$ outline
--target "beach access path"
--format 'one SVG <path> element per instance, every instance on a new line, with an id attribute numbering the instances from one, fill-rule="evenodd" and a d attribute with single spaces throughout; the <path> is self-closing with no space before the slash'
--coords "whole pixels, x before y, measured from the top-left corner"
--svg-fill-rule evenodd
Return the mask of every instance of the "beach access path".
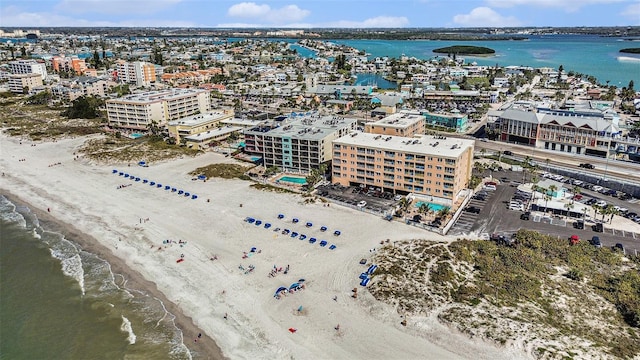
<path id="1" fill-rule="evenodd" d="M 0 139 L 2 178 L 0 189 L 11 193 L 30 205 L 75 228 L 97 242 L 126 267 L 151 282 L 182 315 L 214 340 L 228 359 L 282 359 L 510 359 L 527 358 L 522 349 L 506 348 L 467 337 L 429 317 L 410 317 L 406 327 L 400 324 L 402 319 L 392 306 L 379 302 L 358 285 L 358 276 L 363 270 L 358 260 L 368 257 L 381 240 L 422 239 L 446 241 L 452 240 L 397 222 L 389 222 L 366 213 L 335 205 L 328 207 L 320 203 L 306 204 L 300 195 L 254 190 L 249 181 L 216 179 L 195 182 L 188 172 L 207 164 L 236 161 L 214 153 L 141 167 L 125 164 L 95 164 L 83 158 L 74 161 L 74 154 L 87 138 L 75 138 L 35 144 L 2 135 Z M 197 200 L 111 173 L 113 169 L 121 169 L 142 178 L 197 194 Z M 337 245 L 333 250 L 273 231 L 278 226 Z M 277 299 L 273 295 L 278 286 L 288 287 L 303 277 L 305 288 Z M 186 334 L 185 343 L 200 358 L 216 358 L 206 354 L 216 348 L 198 348 Z M 243 221 L 248 216 L 273 224 L 270 230 Z M 289 272 L 268 276 L 274 267 L 290 267 Z M 350 297 L 353 287 L 360 288 L 358 299 Z M 330 228 L 327 232 L 319 231 L 321 224 Z M 341 230 L 341 236 L 332 235 L 334 230 Z M 284 219 L 276 218 L 279 213 L 286 214 Z M 313 222 L 313 227 L 305 227 L 307 221 Z M 292 224 L 293 216 L 301 221 Z M 117 188 L 125 183 L 133 186 Z"/>

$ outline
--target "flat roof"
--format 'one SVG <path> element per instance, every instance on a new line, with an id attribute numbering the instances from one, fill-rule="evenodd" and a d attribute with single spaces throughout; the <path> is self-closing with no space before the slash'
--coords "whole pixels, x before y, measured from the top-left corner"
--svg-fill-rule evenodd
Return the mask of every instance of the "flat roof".
<path id="1" fill-rule="evenodd" d="M 227 124 L 245 127 L 252 127 L 264 122 L 266 120 L 258 120 L 246 118 L 242 118 L 232 117 L 234 118 L 226 119 L 221 121 L 222 123 Z"/>
<path id="2" fill-rule="evenodd" d="M 234 132 L 239 131 L 243 129 L 242 127 L 232 126 L 224 126 L 226 127 L 219 128 L 196 134 L 185 137 L 185 139 L 192 141 L 200 142 L 223 135 Z"/>
<path id="3" fill-rule="evenodd" d="M 205 92 L 207 91 L 202 89 L 180 88 L 173 88 L 165 90 L 145 92 L 143 93 L 127 95 L 119 98 L 108 100 L 108 102 L 117 102 L 140 103 L 142 104 L 147 103 L 165 100 L 169 100 L 181 98 L 188 95 L 194 95 Z"/>
<path id="4" fill-rule="evenodd" d="M 385 117 L 377 121 L 369 123 L 366 125 L 375 126 L 381 126 L 393 128 L 406 128 L 418 122 L 425 122 L 425 116 L 417 112 L 398 112 Z"/>
<path id="5" fill-rule="evenodd" d="M 472 150 L 476 141 L 472 140 L 442 136 L 423 135 L 419 137 L 410 138 L 406 137 L 381 135 L 357 132 L 334 140 L 334 144 L 357 146 L 397 152 L 402 153 L 408 153 L 428 155 L 451 158 L 457 158 L 470 147 Z"/>
<path id="6" fill-rule="evenodd" d="M 357 123 L 357 119 L 353 118 L 346 118 L 338 116 L 322 116 L 315 114 L 312 115 L 298 116 L 285 125 L 276 127 L 266 132 L 257 132 L 267 135 L 282 137 L 287 137 L 299 139 L 314 140 L 319 140 L 323 139 L 327 136 L 345 128 L 351 128 Z"/>
<path id="7" fill-rule="evenodd" d="M 222 118 L 231 116 L 230 114 L 222 111 L 213 111 L 200 114 L 190 116 L 175 120 L 168 123 L 169 126 L 176 126 L 180 125 L 187 126 L 195 126 L 209 122 L 219 120 Z"/>

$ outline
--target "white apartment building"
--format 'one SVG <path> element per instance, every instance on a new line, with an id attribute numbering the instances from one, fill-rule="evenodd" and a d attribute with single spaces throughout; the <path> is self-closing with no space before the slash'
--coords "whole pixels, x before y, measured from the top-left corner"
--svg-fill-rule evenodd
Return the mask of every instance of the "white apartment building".
<path id="1" fill-rule="evenodd" d="M 40 74 L 42 81 L 46 79 L 48 74 L 47 73 L 46 65 L 35 60 L 18 60 L 9 62 L 10 70 L 12 74 L 28 74 L 33 73 Z"/>
<path id="2" fill-rule="evenodd" d="M 199 89 L 174 89 L 129 95 L 116 99 L 107 100 L 106 104 L 108 121 L 108 126 L 136 130 L 145 130 L 153 121 L 162 127 L 169 121 L 180 119 L 192 115 L 208 112 L 211 106 L 208 91 Z"/>
<path id="3" fill-rule="evenodd" d="M 117 75 L 120 82 L 128 84 L 133 84 L 139 86 L 147 86 L 152 83 L 156 83 L 156 69 L 154 64 L 139 61 L 131 62 L 119 61 L 117 64 Z"/>

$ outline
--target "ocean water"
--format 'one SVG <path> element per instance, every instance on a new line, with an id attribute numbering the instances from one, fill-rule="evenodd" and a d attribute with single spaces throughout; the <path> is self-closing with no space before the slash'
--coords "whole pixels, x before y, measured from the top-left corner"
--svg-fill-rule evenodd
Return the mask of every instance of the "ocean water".
<path id="1" fill-rule="evenodd" d="M 475 62 L 480 65 L 548 67 L 556 69 L 562 64 L 566 72 L 571 70 L 596 77 L 600 83 L 614 85 L 620 87 L 627 86 L 630 80 L 634 80 L 635 90 L 640 89 L 640 55 L 619 53 L 620 49 L 640 46 L 638 41 L 629 41 L 619 38 L 584 35 L 548 35 L 544 36 L 531 36 L 525 41 L 458 41 L 414 40 L 335 40 L 331 42 L 360 49 L 370 54 L 369 59 L 386 56 L 398 58 L 403 55 L 420 59 L 432 59 L 438 55 L 432 51 L 437 48 L 455 45 L 472 45 L 489 47 L 496 51 L 495 56 L 481 57 L 462 56 L 468 62 Z"/>
<path id="2" fill-rule="evenodd" d="M 34 214 L 24 207 L 18 207 L 0 195 L 0 320 L 0 359 L 190 359 L 191 355 L 183 343 L 182 334 L 173 321 L 173 316 L 166 311 L 163 304 L 157 299 L 144 293 L 127 289 L 120 285 L 123 277 L 113 274 L 108 263 L 95 255 L 81 250 L 73 243 L 73 239 L 66 239 L 61 235 L 42 228 Z"/>

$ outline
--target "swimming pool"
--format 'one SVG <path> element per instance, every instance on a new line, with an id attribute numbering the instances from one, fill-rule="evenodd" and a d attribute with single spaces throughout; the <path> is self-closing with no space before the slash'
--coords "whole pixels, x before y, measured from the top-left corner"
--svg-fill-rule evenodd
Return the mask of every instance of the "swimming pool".
<path id="1" fill-rule="evenodd" d="M 439 204 L 428 202 L 419 201 L 415 203 L 415 207 L 420 208 L 421 205 L 424 204 L 428 205 L 430 210 L 436 212 L 437 212 L 443 209 L 443 208 L 447 208 L 447 206 Z"/>
<path id="2" fill-rule="evenodd" d="M 144 136 L 144 134 L 138 133 L 134 133 L 130 134 L 130 136 L 132 139 L 136 139 Z"/>
<path id="3" fill-rule="evenodd" d="M 280 181 L 293 183 L 303 185 L 307 183 L 305 178 L 301 177 L 288 176 L 284 176 L 278 179 Z"/>

